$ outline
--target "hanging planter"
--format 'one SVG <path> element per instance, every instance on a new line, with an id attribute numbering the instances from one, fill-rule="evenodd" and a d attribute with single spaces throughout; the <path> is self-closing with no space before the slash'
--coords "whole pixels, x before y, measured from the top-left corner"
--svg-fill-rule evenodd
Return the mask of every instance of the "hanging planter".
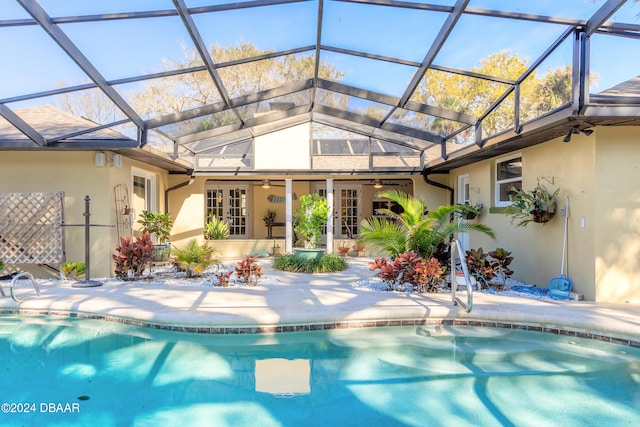
<path id="1" fill-rule="evenodd" d="M 531 217 L 533 222 L 538 223 L 545 223 L 549 221 L 553 218 L 554 214 L 554 212 L 548 211 L 540 211 L 536 210 L 531 212 Z"/>
<path id="2" fill-rule="evenodd" d="M 470 207 L 471 209 L 464 211 L 463 215 L 466 220 L 473 220 L 477 218 L 481 213 L 483 208 L 483 204 L 481 203 L 477 203 L 472 207 Z"/>
<path id="3" fill-rule="evenodd" d="M 518 220 L 517 227 L 523 227 L 532 222 L 544 224 L 552 219 L 555 213 L 557 197 L 560 189 L 551 192 L 539 183 L 534 190 L 526 191 L 516 189 L 510 196 L 511 205 L 507 208 L 507 214 L 511 216 L 513 222 Z"/>

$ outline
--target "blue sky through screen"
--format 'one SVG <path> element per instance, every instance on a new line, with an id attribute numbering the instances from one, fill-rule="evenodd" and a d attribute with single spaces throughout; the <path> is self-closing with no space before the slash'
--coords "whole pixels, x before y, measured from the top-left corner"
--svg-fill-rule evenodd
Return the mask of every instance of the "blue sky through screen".
<path id="1" fill-rule="evenodd" d="M 184 61 L 184 50 L 194 47 L 178 16 L 97 23 L 63 24 L 62 28 L 108 80 L 156 72 L 166 66 L 166 60 Z M 326 1 L 322 44 L 418 62 L 422 60 L 446 16 L 442 13 Z M 243 41 L 253 43 L 258 49 L 279 50 L 315 44 L 317 1 L 192 16 L 197 24 L 215 23 L 202 26 L 202 35 L 207 44 L 236 45 Z M 473 68 L 486 55 L 502 49 L 534 61 L 566 27 L 532 22 L 464 15 L 436 58 L 434 64 L 465 69 Z M 88 79 L 70 59 L 37 27 L 0 27 L 0 49 L 5 57 L 0 72 L 0 84 L 0 99 L 55 88 L 60 80 L 75 85 Z M 322 58 L 345 72 L 344 83 L 396 96 L 402 95 L 402 89 L 412 77 L 415 68 L 322 51 Z M 640 42 L 634 39 L 599 36 L 593 41 L 592 68 L 600 77 L 596 90 L 603 90 L 638 74 L 640 67 Z M 604 0 L 471 0 L 469 7 L 585 19 L 600 7 Z M 40 0 L 41 5 L 51 16 L 173 9 L 171 0 L 115 0 L 100 2 L 77 0 Z M 631 0 L 615 14 L 616 21 L 639 24 L 640 6 Z M 26 19 L 30 16 L 13 0 L 3 0 L 0 19 Z M 192 7 L 224 3 L 210 0 L 186 0 L 187 6 Z M 432 4 L 452 5 L 454 0 L 441 0 Z"/>

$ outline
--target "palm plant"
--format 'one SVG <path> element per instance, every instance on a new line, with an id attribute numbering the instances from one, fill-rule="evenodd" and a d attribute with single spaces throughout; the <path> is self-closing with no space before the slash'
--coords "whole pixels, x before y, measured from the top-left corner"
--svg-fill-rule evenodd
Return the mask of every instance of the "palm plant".
<path id="1" fill-rule="evenodd" d="M 468 222 L 463 219 L 459 221 L 453 219 L 457 216 L 463 216 L 475 208 L 461 204 L 441 206 L 434 210 L 427 212 L 427 207 L 423 202 L 403 192 L 395 190 L 381 191 L 377 196 L 389 199 L 397 203 L 404 210 L 400 213 L 395 213 L 388 209 L 380 209 L 376 212 L 385 216 L 364 219 L 361 223 L 361 228 L 358 242 L 370 244 L 391 256 L 396 256 L 410 251 L 414 251 L 424 258 L 429 259 L 436 255 L 436 251 L 444 245 L 447 238 L 452 234 L 473 231 L 480 232 L 494 239 L 496 235 L 491 228 L 482 224 Z"/>
<path id="2" fill-rule="evenodd" d="M 183 248 L 174 248 L 174 252 L 177 265 L 186 271 L 186 275 L 188 278 L 200 276 L 208 266 L 219 262 L 216 260 L 211 258 L 214 249 L 208 247 L 206 243 L 199 245 L 196 239 L 192 239 L 187 242 Z"/>

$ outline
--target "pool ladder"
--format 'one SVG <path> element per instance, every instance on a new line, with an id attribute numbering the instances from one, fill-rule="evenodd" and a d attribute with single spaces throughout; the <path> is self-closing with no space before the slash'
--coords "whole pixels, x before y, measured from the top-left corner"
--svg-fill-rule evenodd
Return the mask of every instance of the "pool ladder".
<path id="1" fill-rule="evenodd" d="M 17 302 L 21 302 L 23 300 L 17 296 L 15 292 L 15 286 L 18 281 L 22 279 L 23 280 L 25 279 L 30 281 L 34 288 L 37 296 L 41 295 L 39 287 L 36 281 L 31 273 L 27 272 L 21 272 L 13 277 L 11 284 L 10 290 L 10 294 L 13 300 Z M 4 292 L 0 286 L 0 292 L 4 298 L 6 296 Z"/>
<path id="2" fill-rule="evenodd" d="M 454 306 L 459 305 L 468 313 L 472 311 L 473 303 L 473 289 L 471 280 L 460 243 L 456 238 L 451 241 L 451 264 L 450 269 L 451 279 L 451 286 L 452 302 Z M 457 283 L 456 276 L 456 253 L 460 260 L 460 264 L 464 275 L 467 291 L 467 301 L 466 303 L 456 296 Z"/>

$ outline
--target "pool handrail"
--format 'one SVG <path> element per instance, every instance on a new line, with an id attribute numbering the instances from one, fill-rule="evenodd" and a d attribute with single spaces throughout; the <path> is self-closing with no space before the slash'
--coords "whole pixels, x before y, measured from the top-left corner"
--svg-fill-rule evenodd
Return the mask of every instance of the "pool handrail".
<path id="1" fill-rule="evenodd" d="M 451 264 L 450 269 L 451 279 L 451 286 L 452 302 L 454 306 L 459 305 L 468 313 L 472 312 L 473 304 L 473 291 L 472 284 L 468 270 L 459 240 L 453 239 L 451 242 Z M 456 251 L 461 261 L 460 264 L 464 275 L 467 291 L 467 302 L 465 303 L 459 298 L 456 295 L 457 284 L 456 277 Z"/>

